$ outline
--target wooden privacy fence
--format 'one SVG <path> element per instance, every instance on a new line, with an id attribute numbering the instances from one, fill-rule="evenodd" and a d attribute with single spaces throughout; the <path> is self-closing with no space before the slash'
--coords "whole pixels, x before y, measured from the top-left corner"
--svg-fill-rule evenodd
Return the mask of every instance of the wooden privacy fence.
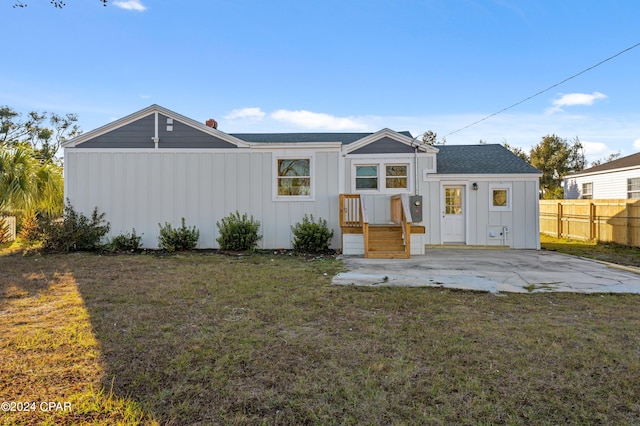
<path id="1" fill-rule="evenodd" d="M 8 225 L 7 236 L 9 241 L 14 241 L 16 238 L 16 217 L 12 216 L 0 216 L 0 225 L 4 224 Z M 2 232 L 2 228 L 0 228 L 0 232 Z"/>
<path id="2" fill-rule="evenodd" d="M 629 246 L 640 247 L 640 200 L 632 199 L 598 199 L 594 200 L 540 200 L 539 204 L 540 210 L 540 232 L 560 238 L 591 240 L 616 243 Z"/>

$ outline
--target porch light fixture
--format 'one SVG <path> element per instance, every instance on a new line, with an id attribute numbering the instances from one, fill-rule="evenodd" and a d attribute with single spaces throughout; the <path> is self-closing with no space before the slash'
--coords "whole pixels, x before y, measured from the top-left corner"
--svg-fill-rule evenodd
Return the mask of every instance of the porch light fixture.
<path id="1" fill-rule="evenodd" d="M 472 189 L 474 190 L 478 190 L 478 186 L 477 182 L 474 182 L 472 185 Z"/>

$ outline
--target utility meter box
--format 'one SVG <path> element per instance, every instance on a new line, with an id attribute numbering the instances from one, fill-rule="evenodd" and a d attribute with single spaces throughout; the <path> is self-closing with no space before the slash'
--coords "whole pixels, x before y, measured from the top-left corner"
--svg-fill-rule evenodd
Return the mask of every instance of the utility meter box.
<path id="1" fill-rule="evenodd" d="M 411 211 L 412 223 L 423 222 L 423 200 L 422 196 L 418 195 L 409 196 L 409 203 Z"/>

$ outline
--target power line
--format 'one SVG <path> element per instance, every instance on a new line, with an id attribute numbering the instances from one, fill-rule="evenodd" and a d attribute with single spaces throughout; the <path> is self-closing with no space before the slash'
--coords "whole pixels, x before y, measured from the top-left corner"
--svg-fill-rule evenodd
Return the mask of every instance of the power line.
<path id="1" fill-rule="evenodd" d="M 577 77 L 607 62 L 639 46 L 640 46 L 640 42 L 621 51 L 610 57 L 603 60 L 592 66 L 553 85 L 530 96 L 524 99 L 474 122 L 452 132 L 451 132 L 444 136 L 446 139 L 446 137 L 459 132 L 480 123 L 519 105 L 552 89 L 563 84 L 568 81 Z"/>

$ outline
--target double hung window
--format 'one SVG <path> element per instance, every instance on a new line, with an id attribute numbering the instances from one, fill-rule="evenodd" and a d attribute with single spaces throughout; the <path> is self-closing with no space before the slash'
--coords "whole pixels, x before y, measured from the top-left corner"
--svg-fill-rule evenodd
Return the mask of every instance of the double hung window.
<path id="1" fill-rule="evenodd" d="M 276 185 L 277 189 L 276 193 L 278 197 L 312 197 L 312 181 L 311 158 L 278 158 L 276 162 L 277 180 Z"/>
<path id="2" fill-rule="evenodd" d="M 378 165 L 357 165 L 356 168 L 356 173 L 355 184 L 356 190 L 376 190 L 379 188 L 378 169 Z"/>
<path id="3" fill-rule="evenodd" d="M 627 181 L 627 198 L 629 199 L 633 199 L 640 198 L 640 178 L 629 178 Z"/>
<path id="4" fill-rule="evenodd" d="M 356 191 L 387 192 L 405 192 L 409 190 L 409 164 L 405 163 L 384 163 L 379 162 L 375 163 L 370 163 L 356 164 L 354 167 L 354 187 Z"/>

